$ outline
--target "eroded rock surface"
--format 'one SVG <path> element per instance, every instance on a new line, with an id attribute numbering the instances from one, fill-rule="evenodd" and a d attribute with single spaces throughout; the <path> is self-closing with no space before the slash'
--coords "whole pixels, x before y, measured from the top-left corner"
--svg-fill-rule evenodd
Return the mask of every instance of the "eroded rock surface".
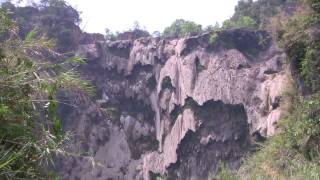
<path id="1" fill-rule="evenodd" d="M 83 157 L 66 158 L 59 167 L 64 179 L 148 179 L 158 176 L 164 176 L 170 179 L 201 179 L 216 172 L 218 162 L 222 160 L 231 168 L 236 169 L 239 165 L 241 157 L 250 150 L 251 136 L 258 135 L 264 137 L 274 134 L 277 129 L 276 124 L 282 113 L 282 94 L 289 77 L 284 64 L 285 60 L 285 54 L 273 44 L 268 34 L 264 31 L 253 31 L 242 29 L 236 29 L 221 32 L 215 44 L 208 44 L 210 35 L 206 34 L 182 39 L 169 40 L 146 37 L 134 40 L 124 40 L 113 42 L 98 42 L 80 45 L 78 54 L 86 57 L 87 64 L 82 67 L 83 75 L 95 84 L 98 91 L 96 99 L 77 110 L 71 110 L 67 112 L 61 112 L 64 118 L 65 129 L 73 131 L 77 136 L 76 141 L 81 152 L 89 152 L 95 163 Z"/>

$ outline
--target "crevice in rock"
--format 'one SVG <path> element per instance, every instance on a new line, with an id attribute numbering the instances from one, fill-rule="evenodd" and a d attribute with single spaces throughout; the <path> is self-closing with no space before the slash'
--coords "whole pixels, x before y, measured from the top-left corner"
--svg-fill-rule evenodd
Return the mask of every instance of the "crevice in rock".
<path id="1" fill-rule="evenodd" d="M 252 67 L 248 64 L 240 64 L 237 68 L 238 70 L 250 68 Z"/>
<path id="2" fill-rule="evenodd" d="M 199 57 L 197 56 L 196 55 L 195 62 L 196 69 L 198 73 L 206 69 L 206 67 L 201 64 L 200 61 Z"/>
<path id="3" fill-rule="evenodd" d="M 236 49 L 240 51 L 242 53 L 248 58 L 252 60 L 256 57 L 262 52 L 268 49 L 271 45 L 272 40 L 268 32 L 259 30 L 255 31 L 246 29 L 232 29 L 220 32 L 218 36 L 217 43 L 219 47 L 219 49 L 223 48 L 224 49 Z"/>
<path id="4" fill-rule="evenodd" d="M 110 43 L 108 47 L 108 52 L 109 50 L 110 54 L 112 54 L 119 57 L 127 59 L 130 57 L 130 53 L 132 46 L 132 41 L 115 41 L 117 42 Z"/>
<path id="5" fill-rule="evenodd" d="M 133 67 L 132 71 L 127 75 L 124 77 L 127 78 L 129 80 L 136 80 L 139 75 L 144 72 L 145 72 L 151 73 L 153 70 L 153 65 L 147 64 L 144 65 L 139 62 L 137 63 L 136 63 Z"/>
<path id="6" fill-rule="evenodd" d="M 172 84 L 171 78 L 168 76 L 167 76 L 163 78 L 161 82 L 161 89 L 158 96 L 159 96 L 160 100 L 162 97 L 165 89 L 168 89 L 171 93 L 175 91 L 175 88 Z"/>
<path id="7" fill-rule="evenodd" d="M 155 75 L 152 75 L 147 81 L 147 87 L 148 87 L 152 90 L 156 89 L 157 83 L 157 79 L 156 81 Z"/>
<path id="8" fill-rule="evenodd" d="M 158 173 L 149 172 L 150 180 L 158 180 L 162 178 L 162 176 Z"/>
<path id="9" fill-rule="evenodd" d="M 171 79 L 169 76 L 167 76 L 163 78 L 161 84 L 161 88 L 162 90 L 167 88 L 168 89 L 172 89 L 173 87 Z"/>
<path id="10" fill-rule="evenodd" d="M 166 61 L 159 57 L 158 56 L 154 56 L 154 60 L 155 64 L 161 64 L 159 65 L 164 66 Z"/>
<path id="11" fill-rule="evenodd" d="M 178 159 L 176 163 L 172 164 L 167 168 L 168 172 L 168 179 L 183 179 L 191 177 L 201 178 L 207 178 L 209 173 L 214 173 L 217 169 L 218 161 L 224 161 L 227 165 L 233 169 L 237 168 L 239 165 L 241 157 L 249 150 L 250 142 L 249 128 L 247 122 L 247 115 L 243 105 L 233 105 L 225 104 L 220 101 L 215 101 L 211 100 L 206 102 L 201 106 L 196 103 L 190 96 L 186 101 L 184 108 L 190 108 L 195 112 L 195 116 L 198 121 L 201 122 L 198 129 L 194 132 L 189 130 L 180 143 L 177 151 Z"/>
<path id="12" fill-rule="evenodd" d="M 180 55 L 181 56 L 185 56 L 187 55 L 195 49 L 198 48 L 202 48 L 206 49 L 210 46 L 208 42 L 209 42 L 209 34 L 205 33 L 207 34 L 202 34 L 197 36 L 193 36 L 185 39 L 184 41 L 185 47 L 181 50 Z"/>
<path id="13" fill-rule="evenodd" d="M 184 42 L 178 40 L 155 42 L 151 39 L 142 42 L 136 41 L 133 45 L 133 41 L 108 42 L 97 47 L 98 55 L 88 55 L 88 63 L 81 66 L 81 70 L 84 74 L 85 78 L 91 80 L 97 87 L 98 92 L 92 103 L 94 108 L 84 107 L 70 115 L 75 109 L 63 109 L 62 114 L 67 114 L 64 126 L 76 126 L 75 131 L 81 136 L 77 142 L 84 141 L 81 145 L 82 150 L 92 153 L 94 157 L 103 160 L 102 175 L 98 171 L 91 175 L 88 171 L 84 160 L 80 158 L 73 164 L 79 168 L 70 170 L 70 177 L 85 175 L 89 177 L 100 176 L 106 179 L 136 179 L 142 179 L 141 174 L 145 170 L 159 172 L 166 171 L 167 179 L 207 179 L 208 173 L 216 173 L 218 161 L 224 161 L 226 165 L 232 169 L 237 168 L 243 155 L 252 150 L 252 141 L 248 130 L 257 131 L 257 141 L 263 141 L 262 137 L 258 130 L 254 129 L 257 124 L 248 124 L 246 110 L 242 104 L 226 104 L 221 101 L 209 100 L 200 105 L 191 97 L 186 98 L 183 105 L 179 103 L 183 101 L 185 90 L 189 90 L 189 80 L 193 81 L 191 89 L 193 93 L 204 99 L 209 97 L 223 99 L 227 102 L 241 102 L 248 107 L 248 114 L 250 121 L 254 123 L 270 113 L 270 107 L 278 109 L 280 100 L 271 100 L 257 92 L 261 84 L 255 77 L 260 71 L 263 77 L 270 77 L 262 73 L 266 69 L 262 69 L 272 56 L 262 59 L 268 55 L 269 38 L 263 32 L 244 29 L 232 29 L 220 33 L 214 47 L 210 47 L 209 41 L 210 33 L 186 38 Z M 229 72 L 237 78 L 224 83 L 210 87 L 210 83 L 204 85 L 203 89 L 194 89 L 196 83 L 201 83 L 199 75 L 222 70 L 212 81 L 223 79 Z M 229 87 L 242 80 L 249 80 L 235 88 L 229 88 L 236 92 L 230 92 L 230 97 L 222 97 L 218 94 L 225 87 Z M 171 75 L 158 80 L 162 72 Z M 192 71 L 192 79 L 182 73 Z M 160 178 L 159 174 L 150 173 L 151 177 Z M 142 165 L 150 153 L 150 161 Z M 249 63 L 240 53 L 250 58 Z M 224 62 L 229 56 L 233 61 Z M 165 63 L 169 58 L 175 62 Z M 255 113 L 259 114 L 257 118 L 251 116 Z M 113 157 L 112 154 L 119 155 L 119 159 Z M 216 88 L 220 91 L 213 91 L 209 88 Z M 156 112 L 158 121 L 154 121 Z M 240 79 L 238 75 L 246 77 Z M 72 122 L 79 119 L 82 121 Z M 237 49 L 232 51 L 227 49 Z M 71 161 L 66 166 L 68 172 L 68 165 Z"/>
<path id="14" fill-rule="evenodd" d="M 117 119 L 119 119 L 121 114 L 126 113 L 124 114 L 129 115 L 133 117 L 140 117 L 137 119 L 141 119 L 141 121 L 146 122 L 152 126 L 154 126 L 154 119 L 155 113 L 152 109 L 150 105 L 146 104 L 141 100 L 136 99 L 134 98 L 130 98 L 122 97 L 117 100 L 117 102 L 112 103 L 108 103 L 108 105 L 117 108 L 116 120 Z"/>
<path id="15" fill-rule="evenodd" d="M 264 71 L 264 75 L 265 74 L 269 75 L 274 74 L 279 72 L 271 69 L 267 69 L 269 70 Z"/>
<path id="16" fill-rule="evenodd" d="M 199 43 L 196 37 L 190 37 L 190 38 L 183 40 L 185 41 L 185 45 L 184 49 L 180 52 L 180 56 L 186 56 L 188 54 L 195 48 L 199 45 Z"/>
<path id="17" fill-rule="evenodd" d="M 130 150 L 132 159 L 136 160 L 141 158 L 141 155 L 148 151 L 154 151 L 158 149 L 158 142 L 156 139 L 155 131 L 148 133 L 150 134 L 144 135 L 143 134 L 137 138 L 132 134 L 136 133 L 133 131 L 140 131 L 143 127 L 147 125 L 151 128 L 155 128 L 155 124 L 154 119 L 155 113 L 152 109 L 150 105 L 146 104 L 141 100 L 133 98 L 127 98 L 123 97 L 122 99 L 119 99 L 118 104 L 115 105 L 118 109 L 116 120 L 115 124 L 119 124 L 120 128 L 124 126 L 118 121 L 122 115 L 134 117 L 135 123 L 126 131 L 127 140 Z"/>
<path id="18" fill-rule="evenodd" d="M 260 134 L 261 133 L 257 131 L 253 133 L 251 139 L 252 137 L 252 141 L 255 142 L 264 142 L 266 139 L 267 138 L 263 136 Z"/>
<path id="19" fill-rule="evenodd" d="M 170 113 L 171 125 L 171 126 L 173 125 L 178 117 L 178 115 L 182 113 L 182 109 L 180 105 L 176 105 L 175 103 L 174 108 Z"/>
<path id="20" fill-rule="evenodd" d="M 278 108 L 280 105 L 282 96 L 281 98 L 281 96 L 277 96 L 274 101 L 273 101 L 271 105 L 272 105 L 272 108 L 273 110 Z"/>

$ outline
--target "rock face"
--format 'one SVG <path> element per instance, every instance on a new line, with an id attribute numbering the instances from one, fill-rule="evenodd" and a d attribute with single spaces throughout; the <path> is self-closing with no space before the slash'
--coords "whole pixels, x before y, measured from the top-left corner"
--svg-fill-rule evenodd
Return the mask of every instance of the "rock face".
<path id="1" fill-rule="evenodd" d="M 145 37 L 134 40 L 124 40 L 112 42 L 98 42 L 80 45 L 78 54 L 86 58 L 87 64 L 80 68 L 85 77 L 93 82 L 97 88 L 97 96 L 93 101 L 83 104 L 77 109 L 61 107 L 60 112 L 64 121 L 64 129 L 72 131 L 76 134 L 73 145 L 69 148 L 76 154 L 82 152 L 89 153 L 91 159 L 84 156 L 68 157 L 60 161 L 59 170 L 64 179 L 152 179 L 158 176 L 163 176 L 169 179 L 203 179 L 216 172 L 220 160 L 232 169 L 236 169 L 239 165 L 241 157 L 250 151 L 252 136 L 265 137 L 276 133 L 276 124 L 282 113 L 282 93 L 288 80 L 287 70 L 284 64 L 286 55 L 274 45 L 267 32 L 263 31 L 253 31 L 242 29 L 235 29 L 220 32 L 214 45 L 209 43 L 210 34 L 206 34 L 182 39 L 169 40 Z"/>

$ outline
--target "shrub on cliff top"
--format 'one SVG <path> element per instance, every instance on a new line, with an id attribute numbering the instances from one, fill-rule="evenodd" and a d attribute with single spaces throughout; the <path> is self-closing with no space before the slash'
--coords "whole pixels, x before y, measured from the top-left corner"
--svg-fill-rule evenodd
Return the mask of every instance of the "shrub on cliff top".
<path id="1" fill-rule="evenodd" d="M 242 16 L 237 20 L 236 21 L 228 20 L 224 21 L 222 28 L 224 29 L 235 28 L 257 28 L 258 26 L 257 27 L 257 22 L 255 20 L 248 16 Z"/>
<path id="2" fill-rule="evenodd" d="M 286 6 L 287 4 L 292 3 L 297 1 L 299 0 L 260 0 L 256 1 L 250 0 L 240 0 L 235 8 L 235 12 L 231 19 L 231 20 L 235 22 L 237 21 L 243 17 L 248 17 L 252 18 L 257 25 L 257 26 L 262 28 L 266 25 L 269 24 L 269 18 L 270 18 L 282 10 L 282 8 Z"/>
<path id="3" fill-rule="evenodd" d="M 199 25 L 191 21 L 187 21 L 182 19 L 177 19 L 168 27 L 164 29 L 163 36 L 165 37 L 176 38 L 180 37 L 184 37 L 188 35 L 191 35 L 196 34 L 202 32 L 202 28 L 201 25 Z"/>

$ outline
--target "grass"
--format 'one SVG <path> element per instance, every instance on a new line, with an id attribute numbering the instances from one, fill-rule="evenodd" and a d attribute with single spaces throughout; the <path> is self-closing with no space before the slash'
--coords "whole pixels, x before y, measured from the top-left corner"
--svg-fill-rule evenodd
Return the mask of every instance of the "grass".
<path id="1" fill-rule="evenodd" d="M 320 179 L 320 97 L 320 93 L 307 97 L 301 97 L 296 94 L 292 94 L 293 102 L 288 114 L 281 120 L 279 124 L 283 131 L 270 138 L 264 143 L 259 145 L 259 149 L 254 153 L 245 158 L 240 168 L 237 172 L 233 173 L 225 168 L 221 168 L 215 179 L 251 179 L 255 180 L 272 179 L 294 179 L 298 180 L 303 179 Z"/>
<path id="2" fill-rule="evenodd" d="M 309 94 L 303 96 L 296 91 L 286 94 L 286 98 L 292 101 L 285 103 L 290 104 L 286 114 L 279 123 L 281 132 L 272 137 L 268 138 L 267 142 L 260 144 L 259 150 L 245 158 L 239 170 L 235 174 L 237 179 L 255 179 L 259 180 L 278 179 L 289 179 L 298 180 L 305 179 L 307 180 L 320 179 L 320 112 L 319 65 L 319 58 L 315 55 L 319 53 L 319 40 L 318 36 L 311 36 L 307 32 L 311 31 L 319 26 L 319 0 L 304 0 L 295 14 L 289 17 L 284 17 L 274 31 L 275 36 L 279 42 L 280 46 L 286 50 L 289 59 L 291 63 L 300 76 L 304 79 L 304 84 L 311 90 Z M 226 174 L 225 170 L 221 170 L 216 177 Z"/>

